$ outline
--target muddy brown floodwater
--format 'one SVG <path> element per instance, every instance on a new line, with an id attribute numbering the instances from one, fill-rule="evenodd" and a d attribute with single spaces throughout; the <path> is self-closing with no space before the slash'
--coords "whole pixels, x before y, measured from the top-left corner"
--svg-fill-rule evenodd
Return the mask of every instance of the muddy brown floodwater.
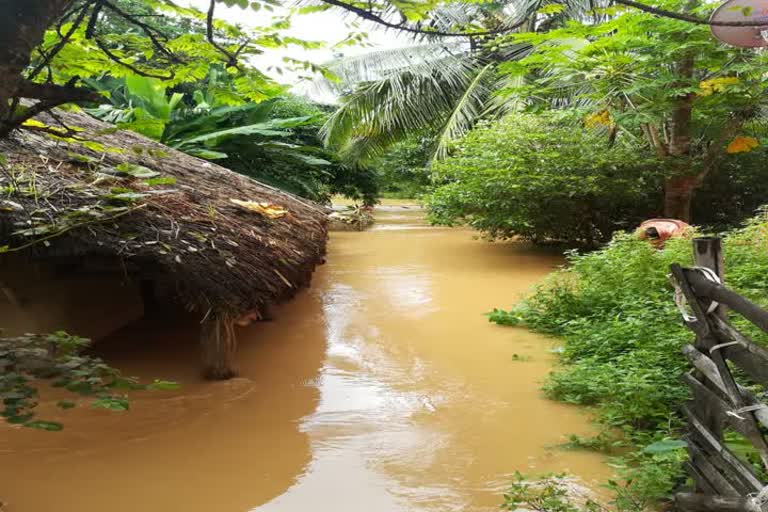
<path id="1" fill-rule="evenodd" d="M 160 377 L 181 382 L 182 391 L 137 393 L 132 398 L 132 411 L 119 414 L 82 407 L 61 413 L 44 404 L 46 418 L 63 420 L 66 429 L 56 434 L 0 425 L 0 500 L 7 502 L 7 512 L 170 512 L 303 512 L 481 512 L 498 510 L 500 495 L 516 470 L 532 473 L 570 471 L 589 487 L 610 474 L 599 455 L 555 448 L 571 433 L 586 434 L 592 430 L 584 411 L 544 399 L 539 387 L 553 363 L 551 341 L 523 330 L 493 326 L 482 314 L 497 306 L 510 305 L 561 261 L 558 257 L 519 243 L 489 243 L 477 240 L 470 230 L 426 227 L 420 209 L 385 206 L 377 212 L 378 225 L 366 233 L 332 233 L 327 264 L 319 269 L 312 288 L 276 311 L 276 320 L 241 330 L 239 360 L 241 378 L 215 384 L 199 380 L 195 328 L 140 322 L 122 330 L 99 344 L 100 353 L 125 373 L 147 379 Z"/>

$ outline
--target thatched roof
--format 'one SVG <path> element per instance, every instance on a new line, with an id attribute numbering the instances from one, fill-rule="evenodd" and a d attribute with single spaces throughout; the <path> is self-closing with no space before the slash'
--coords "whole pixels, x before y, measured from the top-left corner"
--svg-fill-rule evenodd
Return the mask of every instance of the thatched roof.
<path id="1" fill-rule="evenodd" d="M 175 151 L 130 131 L 120 130 L 83 114 L 59 111 L 55 114 L 66 126 L 79 129 L 77 137 L 91 142 L 59 140 L 48 133 L 23 131 L 0 143 L 0 152 L 7 160 L 0 179 L 0 243 L 15 252 L 33 252 L 36 256 L 49 259 L 81 257 L 118 258 L 130 273 L 172 281 L 185 305 L 201 313 L 233 317 L 289 297 L 309 280 L 312 271 L 324 255 L 326 239 L 326 216 L 320 207 L 206 161 Z M 270 203 L 261 213 L 231 200 Z M 59 126 L 49 115 L 41 115 L 36 121 L 47 126 Z"/>

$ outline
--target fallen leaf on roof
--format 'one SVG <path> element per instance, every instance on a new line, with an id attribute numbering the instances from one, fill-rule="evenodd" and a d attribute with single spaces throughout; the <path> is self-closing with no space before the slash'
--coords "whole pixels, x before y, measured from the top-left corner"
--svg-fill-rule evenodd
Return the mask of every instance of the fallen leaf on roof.
<path id="1" fill-rule="evenodd" d="M 248 210 L 262 215 L 271 219 L 277 219 L 285 216 L 288 212 L 288 210 L 278 205 L 264 202 L 246 201 L 235 199 L 230 199 L 230 202 Z"/>

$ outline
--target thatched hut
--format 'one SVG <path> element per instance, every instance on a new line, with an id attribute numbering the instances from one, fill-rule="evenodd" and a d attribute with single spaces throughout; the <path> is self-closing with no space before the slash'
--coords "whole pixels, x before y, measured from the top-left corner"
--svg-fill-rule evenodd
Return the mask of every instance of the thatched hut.
<path id="1" fill-rule="evenodd" d="M 261 316 L 269 305 L 286 299 L 310 281 L 311 274 L 324 255 L 327 234 L 325 212 L 316 205 L 200 159 L 175 151 L 137 134 L 116 128 L 80 113 L 57 112 L 52 116 L 42 115 L 27 129 L 0 143 L 0 155 L 4 155 L 0 179 L 0 301 L 14 302 L 18 289 L 28 284 L 19 269 L 29 264 L 71 276 L 100 274 L 133 283 L 142 293 L 146 308 L 154 307 L 150 302 L 171 297 L 200 316 L 202 353 L 207 376 L 224 379 L 234 375 L 235 326 Z"/>

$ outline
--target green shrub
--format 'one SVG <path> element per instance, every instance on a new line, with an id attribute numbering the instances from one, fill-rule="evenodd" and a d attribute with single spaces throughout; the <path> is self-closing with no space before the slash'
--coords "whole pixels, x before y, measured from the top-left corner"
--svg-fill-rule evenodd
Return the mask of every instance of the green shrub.
<path id="1" fill-rule="evenodd" d="M 768 169 L 765 164 L 768 153 L 764 147 L 751 152 L 730 155 L 720 160 L 717 168 L 708 176 L 703 185 L 695 194 L 692 206 L 692 217 L 697 225 L 704 225 L 714 229 L 723 230 L 738 226 L 746 219 L 753 216 L 757 209 L 768 202 Z"/>
<path id="2" fill-rule="evenodd" d="M 658 162 L 644 150 L 619 142 L 610 147 L 604 135 L 561 120 L 552 114 L 517 114 L 482 126 L 472 132 L 460 143 L 451 157 L 433 165 L 433 179 L 442 184 L 429 199 L 432 221 L 442 224 L 466 223 L 494 238 L 522 237 L 536 241 L 552 240 L 591 245 L 608 240 L 614 231 L 633 227 L 659 208 L 662 177 Z"/>
<path id="3" fill-rule="evenodd" d="M 496 310 L 490 315 L 492 321 L 507 325 L 522 325 L 563 339 L 562 363 L 550 377 L 544 388 L 551 398 L 577 404 L 594 406 L 598 418 L 612 438 L 618 433 L 623 442 L 637 450 L 624 457 L 624 464 L 647 500 L 650 495 L 660 498 L 670 495 L 673 486 L 681 483 L 680 461 L 684 451 L 677 453 L 673 444 L 669 454 L 657 448 L 664 445 L 662 441 L 679 437 L 682 424 L 679 411 L 689 392 L 679 377 L 690 368 L 680 349 L 693 341 L 694 334 L 684 326 L 672 299 L 672 288 L 667 279 L 670 263 L 692 264 L 690 240 L 670 240 L 663 250 L 655 250 L 648 244 L 623 233 L 617 235 L 604 249 L 587 254 L 570 253 L 568 267 L 553 275 L 528 298 L 510 311 Z M 727 234 L 724 239 L 726 281 L 730 287 L 763 304 L 768 303 L 768 219 L 763 215 L 743 228 Z M 765 341 L 765 336 L 734 316 L 733 321 L 741 329 Z"/>
<path id="4" fill-rule="evenodd" d="M 380 183 L 381 195 L 385 197 L 404 199 L 411 199 L 423 196 L 431 189 L 430 171 L 428 167 L 428 163 L 432 154 L 434 137 L 427 134 L 413 136 L 392 146 L 385 154 L 375 160 L 370 166 L 376 171 Z"/>

